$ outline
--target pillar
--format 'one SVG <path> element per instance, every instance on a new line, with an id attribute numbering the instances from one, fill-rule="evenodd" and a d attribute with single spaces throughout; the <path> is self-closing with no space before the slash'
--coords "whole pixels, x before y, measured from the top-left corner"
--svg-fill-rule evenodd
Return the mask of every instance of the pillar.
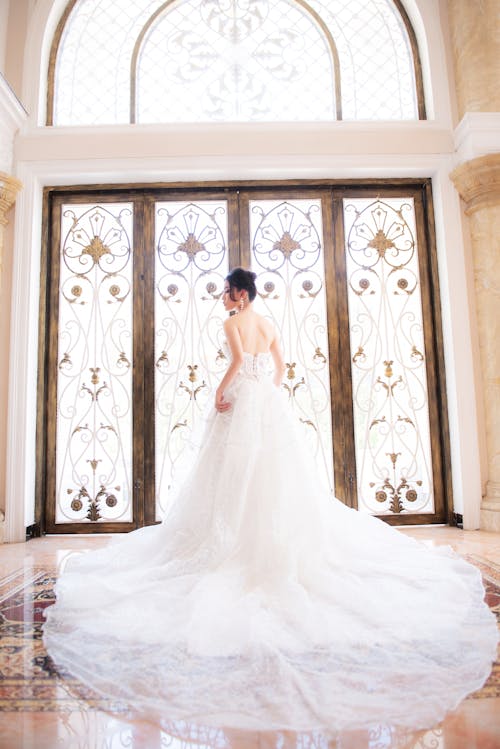
<path id="1" fill-rule="evenodd" d="M 487 469 L 485 493 L 481 505 L 481 529 L 500 531 L 500 346 L 500 286 L 497 276 L 500 251 L 500 137 L 491 141 L 481 129 L 482 124 L 500 123 L 500 8 L 498 0 L 482 0 L 478 3 L 467 0 L 448 0 L 448 14 L 454 66 L 458 112 L 473 149 L 458 150 L 457 167 L 450 175 L 465 205 L 471 239 L 482 385 L 486 431 Z"/>
<path id="2" fill-rule="evenodd" d="M 500 532 L 500 319 L 500 282 L 498 276 L 498 261 L 500 257 L 500 152 L 473 159 L 459 166 L 452 172 L 451 177 L 465 205 L 465 210 L 468 215 L 473 256 L 474 278 L 479 343 L 486 429 L 487 461 L 487 475 L 486 492 L 481 505 L 481 529 Z"/>
<path id="3" fill-rule="evenodd" d="M 2 269 L 2 264 L 4 244 L 4 229 L 8 222 L 7 213 L 15 201 L 17 193 L 23 185 L 20 181 L 4 172 L 0 172 L 0 290 L 1 292 Z"/>

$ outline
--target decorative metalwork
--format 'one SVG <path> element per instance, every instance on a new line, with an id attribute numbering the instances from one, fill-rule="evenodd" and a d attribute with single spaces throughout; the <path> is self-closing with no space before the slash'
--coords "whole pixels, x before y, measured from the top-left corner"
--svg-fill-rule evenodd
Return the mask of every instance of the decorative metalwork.
<path id="1" fill-rule="evenodd" d="M 66 205 L 62 207 L 61 232 L 57 402 L 56 470 L 57 477 L 56 523 L 109 521 L 129 523 L 132 519 L 131 491 L 132 461 L 131 361 L 132 354 L 132 203 L 116 203 L 103 205 Z"/>
<path id="2" fill-rule="evenodd" d="M 254 271 L 258 273 L 257 287 L 259 292 L 255 307 L 272 319 L 281 336 L 286 359 L 286 372 L 283 387 L 289 395 L 290 406 L 304 425 L 304 437 L 315 454 L 319 471 L 326 485 L 333 488 L 332 435 L 325 286 L 322 231 L 321 200 L 298 200 L 293 201 L 263 200 L 251 201 L 249 207 L 250 212 L 251 264 Z"/>
<path id="3" fill-rule="evenodd" d="M 155 361 L 156 496 L 157 514 L 159 518 L 168 510 L 173 482 L 178 479 L 183 455 L 203 417 L 203 413 L 212 400 L 214 386 L 227 365 L 223 351 L 223 319 L 225 315 L 221 302 L 224 280 L 228 272 L 227 235 L 227 202 L 222 200 L 192 202 L 170 201 L 156 203 L 155 254 Z"/>
<path id="4" fill-rule="evenodd" d="M 97 3 L 76 3 L 54 39 L 48 89 L 55 102 L 49 107 L 48 124 L 73 125 L 139 122 L 262 121 L 294 121 L 348 119 L 416 119 L 425 116 L 420 66 L 415 36 L 405 13 L 391 0 L 254 0 L 185 0 L 166 4 L 163 0 L 121 0 L 118 14 L 115 0 L 101 0 Z"/>
<path id="5" fill-rule="evenodd" d="M 434 513 L 427 386 L 417 248 L 413 199 L 360 199 L 344 201 L 344 218 L 346 230 L 346 256 L 352 364 L 353 398 L 359 509 L 375 514 Z"/>

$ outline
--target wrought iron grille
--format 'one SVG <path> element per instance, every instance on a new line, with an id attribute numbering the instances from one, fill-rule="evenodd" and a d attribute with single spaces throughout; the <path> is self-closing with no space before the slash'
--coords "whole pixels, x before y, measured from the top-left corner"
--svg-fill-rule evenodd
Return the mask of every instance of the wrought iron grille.
<path id="1" fill-rule="evenodd" d="M 40 434 L 45 430 L 41 484 L 46 494 L 48 531 L 125 530 L 161 519 L 169 509 L 173 486 L 181 484 L 191 457 L 189 448 L 202 434 L 205 408 L 212 409 L 213 392 L 228 364 L 224 348 L 222 290 L 230 266 L 248 264 L 257 272 L 257 309 L 272 320 L 280 334 L 286 365 L 282 390 L 303 429 L 303 437 L 315 455 L 319 476 L 347 503 L 369 513 L 387 516 L 390 522 L 444 521 L 450 484 L 446 465 L 446 414 L 440 345 L 431 242 L 425 224 L 426 200 L 417 186 L 405 182 L 397 193 L 391 185 L 382 198 L 365 185 L 336 192 L 329 187 L 241 187 L 150 189 L 120 199 L 110 190 L 88 199 L 84 192 L 56 195 L 49 212 L 55 221 L 48 260 L 52 282 L 47 299 L 45 406 L 40 408 Z"/>
<path id="2" fill-rule="evenodd" d="M 168 509 L 172 480 L 179 480 L 183 455 L 197 427 L 201 422 L 208 399 L 213 396 L 214 385 L 227 364 L 222 344 L 224 311 L 220 301 L 224 285 L 224 279 L 229 269 L 227 244 L 227 202 L 223 200 L 190 202 L 175 201 L 155 203 L 155 383 L 156 499 L 157 514 L 160 518 Z"/>
<path id="3" fill-rule="evenodd" d="M 354 419 L 359 509 L 376 514 L 433 513 L 434 506 L 426 367 L 414 205 L 412 198 L 357 199 L 344 200 L 344 211 Z"/>
<path id="4" fill-rule="evenodd" d="M 61 212 L 60 284 L 59 300 L 56 463 L 56 522 L 61 524 L 73 522 L 129 522 L 132 518 L 132 374 L 131 370 L 133 330 L 132 323 L 132 203 L 65 205 Z"/>
<path id="5" fill-rule="evenodd" d="M 296 200 L 291 201 L 269 200 L 253 200 L 249 202 L 250 227 L 251 266 L 258 275 L 258 298 L 256 307 L 272 319 L 280 334 L 286 361 L 286 371 L 283 386 L 288 394 L 291 407 L 304 426 L 304 437 L 315 455 L 321 477 L 326 485 L 333 489 L 332 435 L 329 364 L 321 200 Z"/>

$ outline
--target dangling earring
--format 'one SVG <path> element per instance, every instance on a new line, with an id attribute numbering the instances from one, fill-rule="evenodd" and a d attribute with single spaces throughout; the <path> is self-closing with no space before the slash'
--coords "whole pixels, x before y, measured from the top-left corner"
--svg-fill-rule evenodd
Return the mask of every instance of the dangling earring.
<path id="1" fill-rule="evenodd" d="M 242 311 L 244 310 L 245 306 L 245 302 L 243 297 L 241 297 L 239 301 L 239 310 Z"/>

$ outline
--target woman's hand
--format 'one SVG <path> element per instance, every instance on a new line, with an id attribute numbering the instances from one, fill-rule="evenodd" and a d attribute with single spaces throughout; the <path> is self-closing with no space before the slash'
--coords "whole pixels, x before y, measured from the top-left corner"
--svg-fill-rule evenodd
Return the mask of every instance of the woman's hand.
<path id="1" fill-rule="evenodd" d="M 224 392 L 218 387 L 216 391 L 215 402 L 215 407 L 217 411 L 221 413 L 226 411 L 231 408 L 231 403 L 224 400 Z"/>

